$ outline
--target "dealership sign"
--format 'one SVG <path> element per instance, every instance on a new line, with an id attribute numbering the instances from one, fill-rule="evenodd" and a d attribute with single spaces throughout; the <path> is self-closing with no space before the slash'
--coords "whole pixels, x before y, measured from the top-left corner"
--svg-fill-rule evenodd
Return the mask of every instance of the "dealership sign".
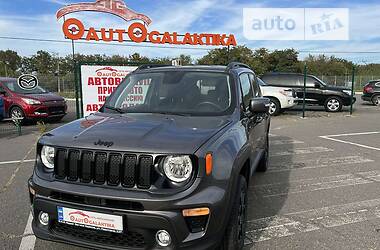
<path id="1" fill-rule="evenodd" d="M 137 67 L 133 66 L 111 66 L 81 65 L 81 85 L 83 96 L 82 95 L 83 104 L 83 108 L 84 116 L 97 112 L 105 102 L 107 96 L 111 94 L 128 74 L 137 69 Z M 130 93 L 129 98 L 134 98 L 135 104 L 139 104 L 144 101 L 140 96 L 144 96 L 147 86 L 142 84 L 141 85 L 136 87 L 138 88 L 133 89 L 134 92 Z"/>
<path id="2" fill-rule="evenodd" d="M 136 43 L 149 42 L 155 44 L 190 45 L 221 46 L 237 46 L 236 38 L 231 34 L 186 33 L 187 34 L 181 35 L 176 32 L 170 32 L 148 31 L 147 27 L 152 21 L 148 16 L 137 13 L 128 8 L 122 0 L 98 0 L 94 3 L 82 3 L 69 5 L 64 7 L 57 12 L 57 20 L 65 16 L 65 15 L 81 11 L 92 11 L 108 13 L 115 15 L 127 21 L 140 21 L 134 22 L 126 29 L 117 29 L 106 27 L 98 29 L 94 27 L 86 27 L 84 23 L 80 20 L 75 18 L 70 18 L 64 21 L 63 26 L 63 31 L 66 38 L 73 40 L 102 41 L 106 42 L 119 41 L 117 42 L 131 41 Z"/>

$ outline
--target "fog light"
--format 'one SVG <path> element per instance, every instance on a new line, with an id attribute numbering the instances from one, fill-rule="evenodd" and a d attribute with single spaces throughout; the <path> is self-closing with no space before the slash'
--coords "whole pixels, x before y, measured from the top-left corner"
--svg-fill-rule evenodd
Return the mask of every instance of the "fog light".
<path id="1" fill-rule="evenodd" d="M 171 239 L 170 235 L 167 231 L 163 230 L 161 230 L 156 233 L 156 241 L 160 246 L 165 247 L 169 246 L 171 243 Z"/>
<path id="2" fill-rule="evenodd" d="M 40 224 L 45 225 L 43 226 L 47 226 L 49 222 L 49 217 L 48 213 L 42 212 L 42 210 L 39 214 L 39 220 Z"/>

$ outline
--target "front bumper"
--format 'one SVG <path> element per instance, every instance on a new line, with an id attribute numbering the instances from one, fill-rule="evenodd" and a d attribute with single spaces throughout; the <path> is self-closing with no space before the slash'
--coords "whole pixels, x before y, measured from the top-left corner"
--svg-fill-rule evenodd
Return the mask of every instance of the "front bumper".
<path id="1" fill-rule="evenodd" d="M 362 100 L 365 101 L 369 102 L 372 101 L 372 94 L 363 94 L 361 97 Z"/>
<path id="2" fill-rule="evenodd" d="M 42 105 L 27 105 L 24 109 L 25 114 L 28 119 L 35 119 L 40 118 L 38 119 L 49 118 L 62 117 L 66 115 L 67 109 L 67 104 L 63 105 L 55 106 L 40 104 Z"/>
<path id="3" fill-rule="evenodd" d="M 34 182 L 35 178 L 29 179 L 29 186 L 35 191 L 35 195 L 30 194 L 32 205 L 32 210 L 34 217 L 32 227 L 36 237 L 47 240 L 88 247 L 95 249 L 197 249 L 208 249 L 216 247 L 221 240 L 224 230 L 222 218 L 229 218 L 226 215 L 226 206 L 219 206 L 224 202 L 208 199 L 208 205 L 199 200 L 199 193 L 194 196 L 181 199 L 174 202 L 146 201 L 139 200 L 143 208 L 134 206 L 126 208 L 119 205 L 112 207 L 102 204 L 86 204 L 73 200 L 58 198 L 53 194 L 55 191 L 38 185 Z M 123 217 L 124 234 L 120 234 L 98 231 L 57 223 L 57 206 L 83 210 L 87 211 L 110 214 L 119 215 Z M 190 202 L 193 208 L 208 206 L 211 212 L 208 218 L 204 231 L 192 233 L 186 220 L 182 215 L 182 209 L 179 209 L 175 204 L 183 203 L 183 208 L 189 208 Z M 171 234 L 172 242 L 170 246 L 166 248 L 159 247 L 155 240 L 155 235 L 158 230 L 165 230 Z M 36 218 L 41 211 L 48 213 L 50 218 L 48 227 L 41 225 Z M 202 197 L 221 197 L 212 189 L 202 191 Z M 156 204 L 156 209 L 145 209 L 145 207 L 152 208 L 152 202 Z M 168 203 L 172 203 L 172 209 Z"/>

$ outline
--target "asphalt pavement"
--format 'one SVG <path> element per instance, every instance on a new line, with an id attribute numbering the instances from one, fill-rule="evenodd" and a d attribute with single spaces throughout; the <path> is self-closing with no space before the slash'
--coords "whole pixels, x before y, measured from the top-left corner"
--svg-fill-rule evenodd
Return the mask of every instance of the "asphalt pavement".
<path id="1" fill-rule="evenodd" d="M 306 119 L 300 118 L 301 112 L 299 107 L 273 118 L 270 139 L 270 166 L 268 172 L 254 175 L 249 188 L 249 208 L 246 249 L 380 249 L 380 108 L 359 102 L 355 104 L 354 114 L 349 116 L 347 107 L 342 113 L 334 114 L 325 113 L 321 108 L 309 108 Z M 19 137 L 10 124 L 0 124 L 0 249 L 83 249 L 61 244 L 48 242 L 34 238 L 30 228 L 30 213 L 27 180 L 32 173 L 35 154 L 35 144 L 40 135 L 41 126 L 33 125 L 23 127 L 23 135 Z M 75 118 L 74 112 L 70 108 L 70 113 L 61 123 L 47 124 L 47 129 L 55 128 Z"/>

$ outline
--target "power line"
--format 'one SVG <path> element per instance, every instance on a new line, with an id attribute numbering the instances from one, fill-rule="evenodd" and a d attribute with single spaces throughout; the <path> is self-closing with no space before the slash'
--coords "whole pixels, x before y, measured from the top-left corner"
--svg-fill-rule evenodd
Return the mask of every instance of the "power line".
<path id="1" fill-rule="evenodd" d="M 114 46 L 133 47 L 147 48 L 166 49 L 174 49 L 195 50 L 199 50 L 208 51 L 213 49 L 208 48 L 204 48 L 196 47 L 195 48 L 189 47 L 168 46 L 159 46 L 143 45 L 133 44 L 135 45 L 129 44 L 119 44 L 111 43 L 95 42 L 91 42 L 78 41 L 74 42 L 77 44 L 98 45 Z M 63 40 L 50 39 L 32 38 L 18 37 L 0 36 L 0 39 L 13 40 L 27 41 L 40 42 L 64 43 L 70 43 L 73 41 Z"/>
<path id="2" fill-rule="evenodd" d="M 83 41 L 76 41 L 75 44 L 100 45 L 113 46 L 134 47 L 147 48 L 170 49 L 175 49 L 194 50 L 198 50 L 209 51 L 213 49 L 209 48 L 192 47 L 166 46 L 154 46 L 150 45 L 130 44 L 121 44 L 111 43 Z M 299 53 L 303 53 L 332 54 L 380 54 L 380 51 L 332 51 L 310 50 L 298 50 Z M 40 38 L 34 38 L 16 37 L 4 36 L 0 36 L 0 39 L 11 40 L 29 41 L 38 42 L 64 43 L 68 44 L 72 42 L 71 40 L 44 39 Z M 274 51 L 273 49 L 268 51 Z"/>

